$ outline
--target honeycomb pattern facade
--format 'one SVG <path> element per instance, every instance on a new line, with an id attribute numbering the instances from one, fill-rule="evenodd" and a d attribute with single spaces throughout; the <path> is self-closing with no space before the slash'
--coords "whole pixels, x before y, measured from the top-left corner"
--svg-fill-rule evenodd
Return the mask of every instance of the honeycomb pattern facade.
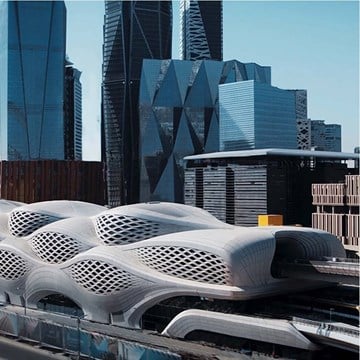
<path id="1" fill-rule="evenodd" d="M 69 272 L 73 279 L 87 290 L 96 294 L 103 295 L 112 294 L 129 288 L 139 283 L 135 277 L 127 272 L 105 262 L 94 260 L 86 260 L 74 264 L 69 268 Z"/>
<path id="2" fill-rule="evenodd" d="M 230 281 L 230 272 L 224 261 L 217 255 L 207 252 L 190 248 L 171 246 L 157 246 L 153 247 L 146 247 L 137 249 L 136 253 L 140 261 L 144 264 L 155 270 L 165 274 L 184 279 L 212 284 L 227 285 Z"/>
<path id="3" fill-rule="evenodd" d="M 160 224 L 146 220 L 128 216 L 112 214 L 105 214 L 97 217 L 96 220 L 96 232 L 100 239 L 107 245 L 120 245 L 129 244 L 134 242 L 151 238 L 160 235 Z"/>
<path id="4" fill-rule="evenodd" d="M 0 249 L 0 277 L 6 280 L 15 280 L 25 275 L 29 267 L 25 260 L 20 256 L 10 251 L 4 249 Z"/>
<path id="5" fill-rule="evenodd" d="M 223 223 L 202 209 L 174 203 L 143 203 L 108 209 L 74 201 L 55 201 L 23 205 L 13 208 L 5 207 L 0 213 L 0 299 L 6 299 L 12 304 L 26 303 L 29 308 L 36 308 L 39 301 L 47 294 L 61 294 L 73 300 L 90 320 L 106 323 L 110 321 L 129 327 L 140 327 L 142 315 L 151 307 L 164 299 L 183 295 L 238 300 L 248 299 L 262 295 L 277 295 L 287 292 L 289 288 L 303 289 L 305 285 L 300 282 L 294 284 L 289 280 L 272 279 L 271 266 L 276 246 L 282 246 L 281 231 L 287 231 L 286 240 L 294 244 L 294 253 L 299 246 L 308 249 L 303 253 L 294 255 L 345 257 L 345 251 L 336 237 L 315 229 L 283 227 L 264 229 L 237 227 Z"/>
<path id="6" fill-rule="evenodd" d="M 60 219 L 50 215 L 33 212 L 23 211 L 19 211 L 15 210 L 10 214 L 9 221 L 9 231 L 13 236 L 22 237 L 29 235 L 39 228 Z"/>
<path id="7" fill-rule="evenodd" d="M 55 232 L 44 232 L 36 234 L 31 240 L 30 245 L 33 251 L 43 260 L 49 263 L 61 263 L 66 261 L 72 258 L 80 252 L 80 246 L 78 242 L 74 239 L 64 234 L 59 233 Z"/>

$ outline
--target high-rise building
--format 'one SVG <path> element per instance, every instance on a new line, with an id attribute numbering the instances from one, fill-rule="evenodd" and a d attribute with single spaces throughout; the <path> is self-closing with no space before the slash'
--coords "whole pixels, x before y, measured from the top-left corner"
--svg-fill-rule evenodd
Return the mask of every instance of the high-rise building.
<path id="1" fill-rule="evenodd" d="M 269 148 L 274 147 L 278 148 L 297 149 L 297 144 L 294 93 L 274 87 L 267 83 L 263 83 L 252 80 L 219 85 L 219 106 L 220 120 L 219 125 L 220 131 L 220 151 L 226 151 Z"/>
<path id="2" fill-rule="evenodd" d="M 330 151 L 341 152 L 341 125 L 335 124 L 325 124 L 325 120 L 311 120 L 311 145 L 312 149 L 322 151 Z"/>
<path id="3" fill-rule="evenodd" d="M 297 89 L 293 90 L 287 90 L 294 94 L 295 104 L 295 113 L 297 125 L 297 148 L 304 150 L 311 150 L 311 121 L 308 117 L 307 112 L 307 90 L 301 89 Z"/>
<path id="4" fill-rule="evenodd" d="M 223 38 L 222 23 L 223 19 L 222 12 L 222 1 L 208 1 L 186 0 L 181 0 L 180 5 L 180 58 L 183 60 L 205 60 L 207 59 L 222 60 L 223 56 Z"/>
<path id="5" fill-rule="evenodd" d="M 325 131 L 325 121 L 323 120 L 311 120 L 311 148 L 314 150 L 325 151 L 325 136 L 326 138 Z"/>
<path id="6" fill-rule="evenodd" d="M 311 119 L 297 119 L 297 148 L 303 150 L 310 150 L 311 148 Z"/>
<path id="7" fill-rule="evenodd" d="M 141 81 L 139 101 L 140 125 L 140 153 L 141 163 L 140 202 L 161 200 L 162 201 L 183 202 L 183 157 L 187 155 L 218 151 L 219 147 L 219 84 L 253 79 L 257 82 L 271 83 L 271 68 L 253 64 L 244 64 L 234 60 L 225 62 L 209 60 L 197 61 L 175 60 L 144 60 Z"/>
<path id="8" fill-rule="evenodd" d="M 63 1 L 1 1 L 0 6 L 0 150 L 0 159 L 6 160 L 57 159 L 64 159 L 64 116 L 63 111 L 64 89 L 64 72 L 66 29 L 66 9 Z"/>
<path id="9" fill-rule="evenodd" d="M 139 126 L 138 107 L 139 85 L 143 59 L 164 59 L 171 58 L 172 18 L 172 5 L 170 1 L 105 1 L 105 13 L 103 59 L 103 75 L 102 96 L 104 129 L 105 155 L 107 166 L 107 183 L 108 201 L 110 206 L 115 206 L 126 203 L 138 202 L 139 193 Z"/>
<path id="10" fill-rule="evenodd" d="M 70 160 L 82 160 L 82 86 L 80 80 L 81 72 L 77 69 L 73 67 L 71 62 L 67 61 L 65 71 L 65 85 L 64 108 L 64 132 L 65 154 L 65 159 Z"/>
<path id="11" fill-rule="evenodd" d="M 341 125 L 337 124 L 325 124 L 325 147 L 326 151 L 330 151 L 341 152 Z"/>

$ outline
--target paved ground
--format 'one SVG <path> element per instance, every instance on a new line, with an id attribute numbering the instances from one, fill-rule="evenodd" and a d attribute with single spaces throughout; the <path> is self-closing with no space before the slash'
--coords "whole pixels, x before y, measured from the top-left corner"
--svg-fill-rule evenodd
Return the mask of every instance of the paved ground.
<path id="1" fill-rule="evenodd" d="M 29 360 L 69 360 L 69 357 L 64 356 L 60 354 L 54 354 L 47 350 L 40 349 L 40 348 L 11 339 L 0 336 L 0 360 L 20 360 L 24 359 Z"/>

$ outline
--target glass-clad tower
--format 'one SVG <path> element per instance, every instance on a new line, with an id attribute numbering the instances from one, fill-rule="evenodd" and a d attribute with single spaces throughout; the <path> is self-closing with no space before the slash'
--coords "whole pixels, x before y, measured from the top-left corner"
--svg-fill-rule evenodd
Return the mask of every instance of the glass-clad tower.
<path id="1" fill-rule="evenodd" d="M 248 81 L 236 82 L 228 84 L 221 84 L 219 87 L 219 114 L 220 112 L 219 131 L 220 151 L 230 151 L 256 149 L 271 148 L 297 149 L 297 137 L 294 93 L 274 87 L 267 83 L 262 83 L 251 80 Z"/>
<path id="2" fill-rule="evenodd" d="M 64 128 L 63 102 L 64 96 L 64 69 L 66 30 L 66 9 L 63 1 L 2 1 L 0 5 L 0 149 L 1 160 L 64 159 Z"/>
<path id="3" fill-rule="evenodd" d="M 222 60 L 223 56 L 223 38 L 222 23 L 223 19 L 222 14 L 222 1 L 188 0 L 180 0 L 180 59 L 185 60 L 204 60 L 209 59 L 218 60 Z"/>
<path id="4" fill-rule="evenodd" d="M 195 61 L 179 60 L 154 60 L 150 59 L 143 62 L 139 100 L 140 126 L 140 156 L 141 162 L 140 175 L 140 201 L 167 201 L 183 203 L 184 199 L 184 156 L 203 153 L 215 152 L 219 150 L 219 84 L 224 84 L 236 82 L 240 83 L 250 79 L 266 85 L 271 83 L 271 68 L 267 66 L 261 66 L 253 63 L 245 64 L 235 60 L 225 62 L 210 60 Z"/>
<path id="5" fill-rule="evenodd" d="M 103 59 L 102 109 L 104 126 L 105 157 L 107 165 L 107 184 L 108 202 L 110 206 L 116 206 L 121 204 L 137 202 L 139 194 L 139 125 L 138 106 L 139 84 L 143 59 L 162 59 L 171 58 L 172 18 L 172 6 L 171 1 L 105 1 L 105 13 Z"/>
<path id="6" fill-rule="evenodd" d="M 64 130 L 65 152 L 65 160 L 82 160 L 82 85 L 80 81 L 81 72 L 73 66 L 71 62 L 67 61 L 65 72 L 65 85 L 64 108 Z"/>

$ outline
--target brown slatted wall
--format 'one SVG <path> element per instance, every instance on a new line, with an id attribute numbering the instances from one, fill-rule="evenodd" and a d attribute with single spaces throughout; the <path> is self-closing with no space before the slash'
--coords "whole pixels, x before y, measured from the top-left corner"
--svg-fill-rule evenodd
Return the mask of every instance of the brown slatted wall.
<path id="1" fill-rule="evenodd" d="M 67 161 L 45 160 L 39 161 L 4 161 L 0 162 L 0 198 L 28 203 L 60 199 L 79 200 L 101 204 L 105 204 L 104 193 L 103 164 L 99 162 Z"/>

